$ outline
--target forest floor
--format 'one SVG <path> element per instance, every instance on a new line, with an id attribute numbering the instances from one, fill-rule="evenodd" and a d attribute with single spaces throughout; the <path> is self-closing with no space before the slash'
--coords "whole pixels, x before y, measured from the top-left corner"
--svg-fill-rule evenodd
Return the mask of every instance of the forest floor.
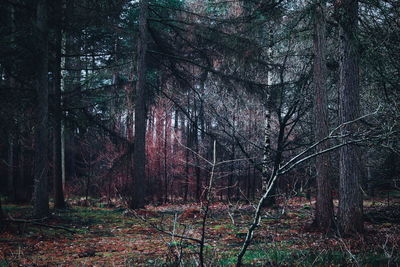
<path id="1" fill-rule="evenodd" d="M 180 239 L 167 234 L 175 232 L 188 237 L 200 238 L 203 218 L 199 206 L 194 204 L 151 206 L 135 215 L 121 208 L 87 207 L 73 205 L 67 210 L 55 210 L 49 218 L 43 221 L 32 221 L 29 217 L 31 206 L 5 204 L 3 208 L 10 219 L 0 230 L 0 266 L 143 266 L 175 266 L 179 263 L 184 266 L 194 266 L 198 260 L 198 246 L 194 241 Z M 389 203 L 383 199 L 368 200 L 364 202 L 366 217 L 365 234 L 359 237 L 341 238 L 335 234 L 327 235 L 310 230 L 307 226 L 312 220 L 313 204 L 304 198 L 296 197 L 279 203 L 279 209 L 266 209 L 263 213 L 262 225 L 256 230 L 253 242 L 246 254 L 244 262 L 249 265 L 270 266 L 400 266 L 400 203 L 393 201 Z M 216 203 L 211 206 L 210 216 L 207 222 L 205 259 L 207 266 L 225 266 L 234 265 L 236 256 L 240 249 L 254 210 L 251 205 Z"/>

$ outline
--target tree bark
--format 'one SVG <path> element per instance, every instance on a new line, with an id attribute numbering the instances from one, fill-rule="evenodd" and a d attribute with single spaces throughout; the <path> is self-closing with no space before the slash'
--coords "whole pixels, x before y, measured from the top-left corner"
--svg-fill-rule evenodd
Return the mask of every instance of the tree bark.
<path id="1" fill-rule="evenodd" d="M 5 215 L 2 209 L 1 197 L 0 200 L 0 226 L 2 226 L 2 222 L 5 218 Z"/>
<path id="2" fill-rule="evenodd" d="M 25 144 L 23 138 L 23 133 L 21 129 L 19 131 L 19 142 L 18 146 L 19 148 L 18 155 L 19 153 L 18 160 L 18 171 L 19 169 L 18 175 L 15 175 L 16 201 L 17 202 L 28 202 L 29 200 L 27 189 L 25 183 Z"/>
<path id="3" fill-rule="evenodd" d="M 185 127 L 185 123 L 183 123 L 183 127 L 184 131 L 183 135 L 185 136 L 186 145 L 185 154 L 185 170 L 184 189 L 184 201 L 186 202 L 188 199 L 189 193 L 190 173 L 190 166 L 189 168 L 190 162 L 189 164 L 190 156 L 190 152 L 189 147 L 190 149 L 192 145 L 190 125 L 192 124 L 188 121 Z M 189 104 L 189 95 L 187 101 Z"/>
<path id="4" fill-rule="evenodd" d="M 8 153 L 7 158 L 8 156 L 7 162 L 8 168 L 7 187 L 8 195 L 10 201 L 16 201 L 16 181 L 15 169 L 14 164 L 15 166 L 14 158 L 16 134 L 13 132 L 14 126 L 12 126 L 8 132 Z M 14 34 L 16 30 L 15 15 L 15 11 L 14 7 L 10 2 L 9 7 L 9 12 L 10 16 L 8 17 L 9 21 L 9 26 Z M 13 75 L 13 69 L 15 68 L 14 64 L 11 64 L 10 69 L 6 74 L 6 80 L 8 83 L 9 88 L 16 88 L 16 83 L 15 79 Z M 15 39 L 12 35 L 11 39 L 11 43 L 15 46 Z M 15 123 L 15 118 L 12 118 L 12 125 Z"/>
<path id="5" fill-rule="evenodd" d="M 267 78 L 267 83 L 269 91 L 266 96 L 265 104 L 264 123 L 264 138 L 262 170 L 262 192 L 264 193 L 266 190 L 270 181 L 271 173 L 271 169 L 268 163 L 272 160 L 271 145 L 272 131 L 271 127 L 272 113 L 273 104 L 275 100 L 274 95 L 272 84 L 272 72 L 268 70 L 266 74 Z M 269 194 L 266 199 L 263 203 L 264 206 L 273 206 L 276 202 L 276 185 L 274 184 L 271 189 Z M 272 60 L 273 52 L 272 48 L 273 46 L 273 35 L 272 31 L 269 32 L 268 51 L 268 55 L 271 61 Z"/>
<path id="6" fill-rule="evenodd" d="M 146 87 L 146 70 L 147 68 L 146 64 L 147 42 L 148 31 L 147 27 L 148 7 L 148 0 L 141 0 L 139 4 L 140 6 L 139 29 L 138 58 L 138 65 L 137 70 L 138 78 L 136 90 L 135 107 L 135 146 L 133 156 L 134 163 L 133 188 L 133 197 L 131 203 L 129 203 L 130 208 L 137 209 L 144 208 L 145 204 L 146 181 L 145 176 L 145 166 L 146 162 L 145 147 L 146 141 L 145 137 L 146 129 L 146 95 L 145 91 Z"/>
<path id="7" fill-rule="evenodd" d="M 358 1 L 350 0 L 343 0 L 337 8 L 339 16 L 340 38 L 340 77 L 339 100 L 340 123 L 344 123 L 352 121 L 359 116 L 359 79 L 358 56 L 356 35 L 358 19 Z M 363 231 L 363 207 L 361 189 L 360 191 L 361 166 L 359 150 L 356 145 L 347 145 L 340 148 L 340 177 L 339 200 L 339 211 L 338 215 L 340 232 L 345 235 L 350 234 L 359 233 Z M 344 136 L 342 142 L 347 142 L 351 139 L 350 135 L 356 133 L 356 126 L 353 122 L 343 126 L 340 133 Z"/>
<path id="8" fill-rule="evenodd" d="M 65 208 L 65 203 L 63 189 L 62 157 L 62 144 L 61 140 L 62 136 L 62 128 L 61 124 L 62 120 L 61 95 L 61 60 L 62 38 L 62 30 L 61 26 L 62 20 L 62 4 L 61 0 L 57 0 L 56 6 L 57 20 L 55 40 L 55 50 L 56 48 L 55 56 L 54 79 L 54 125 L 53 140 L 54 144 L 53 161 L 53 168 L 54 190 L 54 207 L 60 209 Z"/>
<path id="9" fill-rule="evenodd" d="M 47 14 L 47 0 L 38 0 L 37 5 L 37 16 L 36 20 L 38 33 L 38 45 L 37 70 L 37 78 L 36 89 L 37 93 L 36 98 L 36 114 L 37 122 L 35 128 L 35 148 L 34 171 L 33 213 L 34 217 L 38 218 L 42 218 L 48 215 L 49 211 L 48 196 L 48 37 Z"/>
<path id="10" fill-rule="evenodd" d="M 329 132 L 328 115 L 327 90 L 326 81 L 327 77 L 326 60 L 326 38 L 325 40 L 326 25 L 325 16 L 326 4 L 326 0 L 322 0 L 316 3 L 314 14 L 314 35 L 313 39 L 314 55 L 314 63 L 313 74 L 315 98 L 314 101 L 315 125 L 315 137 L 316 141 L 321 140 L 328 136 Z M 317 228 L 323 231 L 327 231 L 333 226 L 334 214 L 330 179 L 329 175 L 330 167 L 330 157 L 327 152 L 316 157 L 315 165 L 316 169 L 317 192 L 317 196 L 314 223 Z M 324 150 L 330 147 L 327 141 L 317 146 L 317 152 Z"/>
<path id="11" fill-rule="evenodd" d="M 168 166 L 168 141 L 169 137 L 170 117 L 169 111 L 166 106 L 165 109 L 164 130 L 163 137 L 164 135 L 163 154 L 163 168 L 164 188 L 164 197 L 163 202 L 166 203 L 168 202 L 168 198 L 169 192 L 168 188 L 169 188 Z"/>
<path id="12" fill-rule="evenodd" d="M 8 134 L 8 158 L 7 163 L 8 173 L 7 184 L 7 188 L 9 199 L 9 200 L 14 201 L 15 199 L 15 184 L 14 179 L 15 175 L 14 160 L 14 139 L 13 135 L 10 130 Z"/>

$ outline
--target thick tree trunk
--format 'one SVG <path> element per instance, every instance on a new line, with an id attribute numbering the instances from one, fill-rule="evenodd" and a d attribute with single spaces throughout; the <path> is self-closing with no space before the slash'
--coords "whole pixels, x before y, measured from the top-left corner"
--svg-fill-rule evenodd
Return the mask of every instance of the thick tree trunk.
<path id="1" fill-rule="evenodd" d="M 140 6 L 139 31 L 140 32 L 139 36 L 140 38 L 138 46 L 138 65 L 137 70 L 138 78 L 136 90 L 135 107 L 135 145 L 133 157 L 134 161 L 133 190 L 133 197 L 131 203 L 129 203 L 130 208 L 136 209 L 145 207 L 145 195 L 146 189 L 145 168 L 146 160 L 145 151 L 146 141 L 145 137 L 146 129 L 146 95 L 145 91 L 146 85 L 146 69 L 147 37 L 148 33 L 147 32 L 148 0 L 141 0 L 139 4 Z"/>
<path id="2" fill-rule="evenodd" d="M 55 38 L 55 47 L 56 51 L 55 56 L 54 79 L 53 88 L 54 86 L 54 118 L 53 143 L 54 147 L 53 156 L 53 168 L 54 190 L 54 207 L 60 209 L 66 208 L 65 207 L 63 188 L 62 160 L 62 141 L 61 143 L 62 133 L 61 124 L 62 120 L 61 97 L 61 60 L 62 38 L 62 31 L 61 27 L 62 17 L 62 4 L 61 0 L 57 0 L 56 8 L 57 16 L 57 26 Z"/>
<path id="3" fill-rule="evenodd" d="M 325 1 L 323 0 L 316 3 L 314 15 L 314 36 L 313 40 L 314 52 L 314 67 L 313 72 L 315 96 L 314 102 L 315 124 L 315 137 L 316 141 L 321 140 L 328 136 L 329 132 L 328 117 L 328 112 L 326 78 L 326 58 L 325 54 L 326 44 L 325 34 L 326 30 L 325 13 Z M 326 153 L 316 157 L 316 163 L 317 198 L 314 222 L 315 226 L 323 231 L 327 231 L 333 226 L 334 214 L 329 173 L 330 169 L 330 155 Z M 330 144 L 326 141 L 317 147 L 317 152 L 327 149 Z"/>
<path id="4" fill-rule="evenodd" d="M 352 121 L 359 116 L 359 80 L 358 57 L 356 34 L 358 19 L 358 1 L 350 0 L 342 0 L 338 8 L 340 31 L 340 50 L 341 54 L 340 71 L 340 80 L 339 99 L 340 123 L 344 123 Z M 361 165 L 359 151 L 357 145 L 345 145 L 340 150 L 340 165 L 339 212 L 338 216 L 339 220 L 339 228 L 343 234 L 351 234 L 363 232 L 363 210 L 362 197 L 360 185 L 361 171 Z M 341 134 L 345 136 L 342 141 L 347 142 L 351 139 L 350 135 L 356 131 L 356 127 L 353 122 L 342 127 Z"/>
<path id="5" fill-rule="evenodd" d="M 48 215 L 49 210 L 48 197 L 48 47 L 47 4 L 47 0 L 38 0 L 37 7 L 37 16 L 38 42 L 38 48 L 39 54 L 37 58 L 37 80 L 36 89 L 37 93 L 36 98 L 36 114 L 37 122 L 35 128 L 35 144 L 34 177 L 33 208 L 33 215 L 37 218 L 42 218 Z"/>

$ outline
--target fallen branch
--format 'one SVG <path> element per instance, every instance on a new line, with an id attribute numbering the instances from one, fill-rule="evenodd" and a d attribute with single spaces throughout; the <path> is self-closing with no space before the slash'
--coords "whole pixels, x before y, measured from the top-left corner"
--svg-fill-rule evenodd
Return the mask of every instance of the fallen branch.
<path id="1" fill-rule="evenodd" d="M 3 222 L 14 223 L 20 223 L 31 224 L 45 227 L 50 228 L 63 230 L 72 233 L 76 233 L 76 231 L 70 229 L 65 227 L 61 226 L 50 225 L 46 224 L 31 220 L 18 219 L 14 219 L 11 218 L 3 220 Z"/>
<path id="2" fill-rule="evenodd" d="M 201 244 L 201 239 L 194 238 L 187 236 L 181 235 L 174 232 L 173 233 L 165 230 L 160 227 L 154 223 L 153 223 L 149 221 L 145 218 L 137 213 L 135 210 L 131 210 L 135 217 L 141 220 L 145 223 L 149 225 L 149 226 L 163 234 L 173 237 L 174 237 L 191 241 Z"/>

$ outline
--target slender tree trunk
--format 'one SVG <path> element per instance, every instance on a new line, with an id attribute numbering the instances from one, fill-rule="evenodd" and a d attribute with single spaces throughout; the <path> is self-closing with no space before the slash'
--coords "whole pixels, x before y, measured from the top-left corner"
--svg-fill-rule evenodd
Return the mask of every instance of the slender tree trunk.
<path id="1" fill-rule="evenodd" d="M 65 119 L 61 118 L 60 125 L 60 142 L 61 142 L 60 146 L 61 160 L 60 158 L 61 164 L 61 177 L 62 189 L 64 193 L 65 187 L 66 178 L 65 157 L 65 129 L 64 120 Z M 60 61 L 61 72 L 60 70 L 61 75 L 60 80 L 60 93 L 64 92 L 66 87 L 66 83 L 64 77 L 63 77 L 65 73 L 67 72 L 62 70 L 65 69 L 67 60 L 65 57 L 60 57 L 61 63 Z M 61 31 L 62 36 L 61 37 L 61 50 L 62 54 L 66 54 L 67 35 L 66 33 Z M 62 10 L 64 11 L 63 16 L 63 20 L 65 23 L 68 19 L 68 7 L 67 3 L 63 0 L 61 0 L 62 4 Z M 62 101 L 61 96 L 60 99 Z"/>
<path id="2" fill-rule="evenodd" d="M 264 145 L 263 152 L 262 175 L 262 192 L 265 192 L 269 183 L 269 180 L 271 176 L 271 172 L 269 164 L 272 158 L 271 151 L 271 139 L 272 135 L 271 124 L 271 109 L 272 111 L 271 93 L 267 98 L 267 103 L 265 109 L 264 120 L 265 118 L 264 125 Z M 270 192 L 263 205 L 268 206 L 272 206 L 276 202 L 275 198 L 276 186 L 274 185 Z"/>
<path id="3" fill-rule="evenodd" d="M 38 34 L 38 48 L 39 54 L 36 60 L 37 64 L 37 80 L 36 89 L 37 93 L 36 114 L 37 122 L 35 128 L 35 144 L 34 177 L 33 208 L 33 215 L 37 218 L 42 218 L 48 215 L 49 211 L 48 194 L 48 37 L 47 14 L 47 0 L 38 0 L 37 5 L 37 19 L 36 19 Z"/>
<path id="4" fill-rule="evenodd" d="M 53 140 L 54 144 L 53 161 L 53 168 L 54 190 L 54 207 L 60 209 L 65 208 L 65 203 L 63 189 L 62 159 L 62 142 L 61 144 L 62 132 L 61 125 L 62 119 L 61 96 L 61 60 L 62 38 L 62 31 L 61 27 L 62 19 L 62 4 L 61 0 L 57 0 L 56 4 L 57 22 L 57 27 L 55 37 L 55 47 L 56 51 L 55 56 L 54 79 L 53 88 L 54 86 L 54 121 Z"/>
<path id="5" fill-rule="evenodd" d="M 233 180 L 234 178 L 234 166 L 232 162 L 230 168 L 230 173 L 228 178 L 227 193 L 227 197 L 230 202 L 232 199 Z M 231 160 L 234 160 L 235 156 L 235 146 L 233 143 L 232 146 Z M 240 185 L 235 185 L 238 186 Z"/>
<path id="6" fill-rule="evenodd" d="M 327 92 L 326 81 L 327 77 L 326 72 L 326 41 L 325 36 L 326 28 L 325 16 L 326 4 L 325 0 L 321 0 L 316 3 L 314 15 L 314 36 L 313 40 L 314 52 L 314 81 L 315 99 L 314 103 L 315 123 L 315 135 L 316 141 L 321 140 L 328 136 L 329 132 L 328 115 Z M 327 152 L 316 157 L 316 166 L 317 196 L 315 216 L 314 223 L 320 230 L 327 231 L 333 226 L 334 214 L 330 180 L 329 174 L 330 168 L 330 157 Z M 327 149 L 329 146 L 328 142 L 324 142 L 317 147 L 317 152 Z"/>
<path id="7" fill-rule="evenodd" d="M 341 59 L 340 66 L 339 110 L 341 123 L 352 121 L 359 116 L 359 79 L 358 56 L 356 34 L 357 34 L 358 12 L 358 1 L 350 0 L 343 0 L 338 7 L 340 34 L 340 55 Z M 361 166 L 359 150 L 356 145 L 347 145 L 340 148 L 340 177 L 339 200 L 339 228 L 343 234 L 351 234 L 363 232 L 363 208 L 360 179 L 361 179 Z M 350 135 L 356 132 L 356 125 L 351 123 L 342 127 L 341 134 L 345 136 L 342 141 L 347 142 L 351 139 Z"/>
<path id="8" fill-rule="evenodd" d="M 232 196 L 233 182 L 235 176 L 234 169 L 234 163 L 232 162 L 230 166 L 230 172 L 228 180 L 228 196 L 227 196 L 229 201 L 232 200 Z M 232 128 L 232 135 L 233 139 L 235 139 L 236 131 L 236 115 L 233 115 Z M 231 155 L 231 160 L 234 160 L 236 156 L 235 145 L 233 141 L 231 149 L 232 152 Z M 239 187 L 239 183 L 235 186 L 238 187 Z"/>
<path id="9" fill-rule="evenodd" d="M 2 209 L 1 197 L 0 200 L 0 228 L 2 225 L 2 221 L 5 217 L 5 215 Z"/>
<path id="10" fill-rule="evenodd" d="M 271 176 L 271 172 L 268 163 L 272 159 L 271 146 L 272 131 L 271 126 L 271 121 L 273 101 L 274 101 L 273 96 L 272 87 L 269 88 L 269 91 L 265 101 L 264 128 L 264 144 L 263 153 L 262 176 L 262 192 L 265 192 Z M 263 205 L 267 206 L 271 206 L 276 203 L 276 199 L 275 195 L 276 191 L 276 184 L 274 184 L 270 191 L 270 193 L 267 198 Z M 269 41 L 268 56 L 272 59 L 273 34 L 270 31 L 269 37 Z M 272 75 L 271 71 L 267 71 L 266 76 L 267 74 L 267 81 L 268 87 L 272 85 Z"/>
<path id="11" fill-rule="evenodd" d="M 139 36 L 140 38 L 138 46 L 138 66 L 137 70 L 138 78 L 136 90 L 135 107 L 135 146 L 133 155 L 134 163 L 133 198 L 131 203 L 129 203 L 130 208 L 138 209 L 139 208 L 144 208 L 145 204 L 146 181 L 145 176 L 145 166 L 146 162 L 145 149 L 146 117 L 146 68 L 147 38 L 148 32 L 147 26 L 148 10 L 148 0 L 141 0 L 139 3 L 140 7 L 139 28 Z"/>
<path id="12" fill-rule="evenodd" d="M 188 199 L 189 190 L 190 176 L 190 168 L 189 164 L 190 156 L 189 148 L 191 148 L 191 144 L 190 123 L 188 122 L 186 126 L 184 124 L 183 127 L 185 129 L 184 133 L 186 141 L 185 157 L 185 170 L 184 189 L 184 201 L 186 202 Z"/>
<path id="13" fill-rule="evenodd" d="M 372 168 L 373 164 L 372 159 L 372 151 L 369 151 L 367 154 L 367 188 L 368 196 L 370 197 L 374 197 L 375 194 L 374 193 L 375 187 L 373 178 L 372 173 Z"/>
<path id="14" fill-rule="evenodd" d="M 27 196 L 28 195 L 26 191 L 25 182 L 25 154 L 24 143 L 22 135 L 22 131 L 20 129 L 19 138 L 19 150 L 18 155 L 19 153 L 18 162 L 18 169 L 19 171 L 18 176 L 15 176 L 16 180 L 15 186 L 16 188 L 16 201 L 19 202 L 24 202 L 28 201 Z"/>
<path id="15" fill-rule="evenodd" d="M 256 182 L 257 176 L 256 174 L 257 170 L 254 166 L 253 168 L 252 183 L 252 196 L 251 194 L 252 200 L 254 200 L 256 196 L 255 197 L 256 193 Z"/>
<path id="16" fill-rule="evenodd" d="M 8 195 L 10 200 L 13 201 L 15 200 L 15 183 L 14 179 L 15 175 L 14 160 L 14 139 L 13 135 L 10 131 L 8 134 L 8 157 L 7 164 L 8 172 L 7 183 L 7 187 Z"/>
<path id="17" fill-rule="evenodd" d="M 198 130 L 199 124 L 198 114 L 197 107 L 197 102 L 195 98 L 194 100 L 194 120 L 191 133 L 193 142 L 194 149 L 195 153 L 193 153 L 193 155 L 195 162 L 195 166 L 196 186 L 196 199 L 199 203 L 202 193 L 202 181 L 201 177 L 200 160 L 199 155 L 200 151 L 199 142 Z"/>
<path id="18" fill-rule="evenodd" d="M 7 162 L 8 168 L 7 189 L 9 196 L 9 200 L 16 201 L 16 189 L 15 176 L 16 178 L 15 172 L 14 161 L 15 139 L 16 139 L 12 129 L 15 127 L 10 127 L 10 130 L 8 132 L 8 158 Z M 13 33 L 17 32 L 16 31 L 15 16 L 15 9 L 13 5 L 9 3 L 9 25 Z M 11 89 L 15 88 L 16 84 L 15 79 L 13 76 L 13 69 L 16 67 L 12 64 L 10 72 L 7 78 L 8 85 Z M 11 36 L 11 42 L 14 47 L 15 45 L 15 38 Z M 14 117 L 12 121 L 14 125 Z"/>
<path id="19" fill-rule="evenodd" d="M 163 151 L 164 149 L 163 157 L 164 155 L 163 162 L 163 166 L 164 186 L 164 203 L 167 203 L 168 201 L 168 187 L 169 187 L 167 163 L 168 155 L 168 140 L 169 132 L 168 132 L 170 116 L 166 107 L 165 112 L 164 131 L 164 142 Z"/>
<path id="20" fill-rule="evenodd" d="M 89 201 L 88 201 L 90 190 L 91 183 L 92 171 L 92 155 L 91 151 L 89 151 L 88 162 L 88 172 L 86 184 L 85 197 L 85 202 L 89 207 Z"/>
<path id="21" fill-rule="evenodd" d="M 65 141 L 66 137 L 65 132 L 64 120 L 62 120 L 61 123 L 61 164 L 62 182 L 62 187 L 63 191 L 65 190 L 66 178 L 66 156 Z"/>

